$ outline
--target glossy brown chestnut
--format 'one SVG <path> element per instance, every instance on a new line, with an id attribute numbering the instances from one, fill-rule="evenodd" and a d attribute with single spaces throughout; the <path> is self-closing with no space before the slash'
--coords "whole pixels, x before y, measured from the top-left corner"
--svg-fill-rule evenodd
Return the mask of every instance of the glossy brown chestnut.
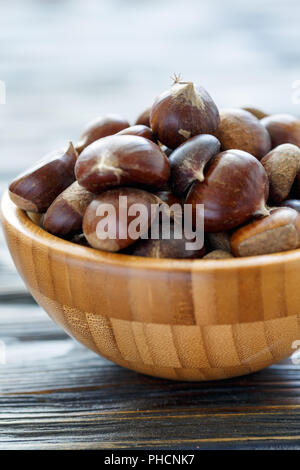
<path id="1" fill-rule="evenodd" d="M 140 114 L 136 120 L 135 124 L 138 125 L 144 125 L 148 127 L 152 127 L 150 125 L 150 117 L 151 107 L 148 108 Z"/>
<path id="2" fill-rule="evenodd" d="M 190 139 L 174 150 L 169 158 L 171 169 L 171 187 L 174 193 L 179 196 L 184 196 L 193 182 L 197 180 L 201 182 L 204 180 L 204 168 L 211 158 L 220 152 L 220 143 L 216 137 L 206 134 L 201 134 Z"/>
<path id="3" fill-rule="evenodd" d="M 74 168 L 78 155 L 71 142 L 66 150 L 56 151 L 48 155 L 35 166 L 19 176 L 10 184 L 9 189 L 10 196 L 12 200 L 17 206 L 26 211 L 42 213 L 46 211 L 55 198 L 75 180 Z"/>
<path id="4" fill-rule="evenodd" d="M 214 157 L 205 175 L 205 180 L 202 182 L 197 181 L 192 186 L 188 194 L 186 201 L 187 204 L 192 204 L 194 221 L 200 215 L 196 204 L 204 204 L 204 228 L 206 232 L 219 232 L 228 230 L 238 226 L 245 222 L 254 216 L 260 216 L 268 214 L 265 204 L 268 197 L 268 179 L 265 170 L 259 161 L 251 155 L 245 152 L 237 150 L 229 150 L 221 153 Z"/>
<path id="5" fill-rule="evenodd" d="M 152 107 L 150 118 L 151 127 L 155 136 L 158 140 L 169 148 L 174 149 L 185 141 L 194 136 L 200 134 L 211 134 L 215 132 L 219 123 L 219 112 L 213 100 L 204 88 L 195 86 L 192 82 L 182 82 L 176 80 L 171 89 L 160 95 L 155 101 Z"/>
<path id="6" fill-rule="evenodd" d="M 295 249 L 300 247 L 300 214 L 291 208 L 283 207 L 271 211 L 270 215 L 262 219 L 257 220 L 246 225 L 234 232 L 231 239 L 231 243 L 232 251 L 235 256 L 250 256 L 268 254 Z"/>
<path id="7" fill-rule="evenodd" d="M 43 224 L 44 228 L 49 232 L 56 235 L 65 236 L 72 233 L 82 232 L 82 221 L 84 213 L 88 205 L 97 196 L 79 185 L 77 181 L 76 181 L 60 194 L 53 202 L 48 209 L 44 217 Z"/>
<path id="8" fill-rule="evenodd" d="M 264 126 L 261 123 L 254 115 L 242 109 L 229 108 L 220 111 L 220 124 L 215 134 L 221 143 L 222 150 L 238 149 L 249 153 L 259 159 L 266 155 L 271 150 L 271 142 L 270 137 Z"/>
<path id="9" fill-rule="evenodd" d="M 276 147 L 281 144 L 288 143 L 296 145 L 300 147 L 300 120 L 296 117 L 292 115 L 286 114 L 276 114 L 263 118 L 261 121 L 262 125 L 266 128 L 271 138 L 272 148 Z"/>
<path id="10" fill-rule="evenodd" d="M 168 181 L 170 174 L 170 165 L 168 160 L 164 153 L 160 150 L 159 146 L 149 140 L 142 137 L 129 135 L 116 135 L 101 139 L 87 147 L 80 155 L 76 164 L 75 170 L 77 179 L 80 185 L 92 192 L 99 193 L 104 190 L 117 186 L 142 186 L 152 188 L 161 189 Z"/>
<path id="11" fill-rule="evenodd" d="M 289 194 L 295 179 L 300 169 L 300 148 L 292 144 L 282 144 L 271 151 L 260 161 L 264 167 L 269 179 L 270 187 L 270 199 L 273 203 L 278 204 L 288 197 Z"/>
<path id="12" fill-rule="evenodd" d="M 282 207 L 288 207 L 295 210 L 299 213 L 300 213 L 300 200 L 298 199 L 289 199 L 284 201 L 279 205 Z"/>
<path id="13" fill-rule="evenodd" d="M 151 238 L 139 240 L 128 249 L 127 253 L 136 256 L 158 258 L 188 259 L 202 258 L 205 253 L 205 247 L 198 249 L 187 249 L 187 243 L 191 243 L 192 240 L 186 238 L 183 231 L 183 237 L 179 239 L 174 238 L 174 224 L 173 221 L 170 225 L 170 239 L 151 239 Z"/>
<path id="14" fill-rule="evenodd" d="M 110 115 L 101 116 L 88 123 L 80 137 L 79 141 L 76 146 L 77 153 L 81 153 L 83 149 L 95 141 L 101 138 L 108 136 L 113 135 L 122 130 L 130 126 L 129 122 L 122 117 L 116 114 L 108 114 Z"/>
<path id="15" fill-rule="evenodd" d="M 151 223 L 151 214 L 156 214 L 150 210 L 152 205 L 158 208 L 158 198 L 152 194 L 137 188 L 117 188 L 105 192 L 100 195 L 90 203 L 85 212 L 83 220 L 83 232 L 89 244 L 94 248 L 106 251 L 116 252 L 125 248 L 135 242 L 137 238 L 134 238 L 130 233 L 130 225 L 137 216 L 129 215 L 130 208 L 135 204 L 141 204 L 146 209 L 145 213 L 141 212 L 139 228 L 140 236 L 147 232 Z M 126 197 L 127 210 L 123 209 L 127 217 L 121 217 L 122 210 L 120 197 Z M 108 212 L 107 206 L 114 208 L 116 217 Z"/>
<path id="16" fill-rule="evenodd" d="M 266 117 L 270 115 L 261 110 L 257 108 L 249 107 L 245 107 L 241 109 L 245 109 L 244 110 L 249 112 L 253 115 L 260 120 Z"/>
<path id="17" fill-rule="evenodd" d="M 144 125 L 135 125 L 124 129 L 116 134 L 117 135 L 129 135 L 140 136 L 148 139 L 154 142 L 156 142 L 156 140 L 151 129 L 148 127 Z"/>

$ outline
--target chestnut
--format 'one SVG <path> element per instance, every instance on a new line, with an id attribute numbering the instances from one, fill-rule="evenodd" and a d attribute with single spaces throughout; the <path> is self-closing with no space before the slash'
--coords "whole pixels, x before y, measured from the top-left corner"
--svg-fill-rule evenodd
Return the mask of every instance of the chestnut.
<path id="1" fill-rule="evenodd" d="M 213 158 L 205 174 L 205 178 L 203 182 L 198 181 L 193 184 L 187 196 L 186 201 L 187 204 L 192 204 L 194 221 L 199 214 L 197 204 L 204 204 L 204 228 L 206 232 L 219 232 L 228 230 L 238 226 L 255 216 L 267 215 L 268 211 L 265 204 L 268 197 L 269 185 L 266 173 L 260 162 L 254 157 L 248 153 L 238 150 L 231 150 L 220 153 Z"/>
<path id="2" fill-rule="evenodd" d="M 253 115 L 258 119 L 260 120 L 266 117 L 270 115 L 266 113 L 260 109 L 251 107 L 243 107 L 244 110 L 249 112 Z"/>
<path id="3" fill-rule="evenodd" d="M 160 95 L 155 101 L 152 107 L 150 117 L 151 127 L 156 138 L 170 149 L 175 149 L 185 141 L 194 136 L 200 134 L 213 134 L 217 129 L 219 122 L 219 112 L 213 100 L 204 88 L 195 86 L 193 82 L 183 82 L 176 78 L 171 89 Z"/>
<path id="4" fill-rule="evenodd" d="M 211 233 L 207 234 L 208 241 L 211 248 L 215 251 L 225 251 L 230 253 L 231 251 L 231 246 L 230 241 L 231 235 L 231 231 L 227 231 L 225 232 L 221 232 Z"/>
<path id="5" fill-rule="evenodd" d="M 41 213 L 45 212 L 56 197 L 65 189 L 75 181 L 74 168 L 78 155 L 70 141 L 68 148 L 60 151 L 55 151 L 44 158 L 38 164 L 17 177 L 9 186 L 9 193 L 12 200 L 18 207 L 26 211 Z"/>
<path id="6" fill-rule="evenodd" d="M 184 202 L 183 199 L 182 199 L 178 197 L 170 190 L 164 190 L 160 191 L 157 191 L 153 193 L 163 202 L 169 206 L 171 206 L 174 204 L 179 204 L 182 206 Z"/>
<path id="7" fill-rule="evenodd" d="M 69 234 L 82 231 L 82 221 L 84 213 L 88 205 L 97 196 L 79 185 L 77 181 L 76 181 L 62 192 L 52 203 L 45 214 L 43 221 L 43 227 L 49 232 L 61 236 L 65 236 Z"/>
<path id="8" fill-rule="evenodd" d="M 166 212 L 172 219 L 176 219 L 177 215 L 181 218 L 182 216 L 183 207 L 184 203 L 184 199 L 177 197 L 171 190 L 167 189 L 161 191 L 157 191 L 153 193 L 157 196 L 160 204 L 165 204 L 164 208 Z"/>
<path id="9" fill-rule="evenodd" d="M 147 139 L 139 136 L 125 135 L 116 135 L 103 138 L 90 145 L 82 152 L 77 161 L 75 169 L 76 176 L 80 185 L 92 192 L 97 193 L 115 186 L 142 186 L 150 188 L 161 189 L 168 181 L 170 174 L 170 165 L 168 160 L 164 153 L 160 150 L 159 146 Z"/>
<path id="10" fill-rule="evenodd" d="M 289 199 L 282 202 L 281 202 L 280 206 L 283 207 L 288 207 L 295 210 L 299 213 L 300 213 L 300 200 L 298 199 Z"/>
<path id="11" fill-rule="evenodd" d="M 296 117 L 292 115 L 288 114 L 274 114 L 276 115 L 271 115 L 262 119 L 261 122 L 268 132 L 271 138 L 272 148 L 276 147 L 281 144 L 288 143 L 296 145 L 300 147 L 300 120 Z"/>
<path id="12" fill-rule="evenodd" d="M 156 140 L 151 129 L 148 127 L 144 125 L 135 125 L 130 127 L 129 127 L 118 132 L 116 135 L 131 135 L 140 136 L 148 139 L 154 142 L 156 142 Z"/>
<path id="13" fill-rule="evenodd" d="M 215 135 L 219 140 L 221 142 L 222 150 L 238 149 L 247 152 L 260 159 L 270 151 L 271 147 L 271 142 L 269 134 L 259 120 L 251 113 L 242 109 L 229 108 L 220 111 L 220 123 Z"/>
<path id="14" fill-rule="evenodd" d="M 173 151 L 169 159 L 171 167 L 171 186 L 174 193 L 179 196 L 184 196 L 191 185 L 195 180 L 204 181 L 204 169 L 209 160 L 220 151 L 220 143 L 217 138 L 211 135 L 203 134 L 194 137 L 188 140 Z"/>
<path id="15" fill-rule="evenodd" d="M 152 216 L 155 217 L 155 211 L 158 207 L 158 198 L 154 195 L 141 189 L 133 188 L 115 188 L 104 192 L 93 200 L 86 209 L 83 220 L 83 232 L 89 244 L 96 249 L 112 252 L 116 252 L 125 248 L 133 243 L 141 236 L 147 232 L 151 224 Z M 135 238 L 130 231 L 130 226 L 136 217 L 140 218 L 137 225 L 139 233 Z M 139 215 L 131 215 L 130 210 L 136 204 L 142 205 L 145 210 L 141 211 Z"/>
<path id="16" fill-rule="evenodd" d="M 174 238 L 176 222 L 171 222 L 170 227 L 170 238 L 164 238 L 154 239 L 150 238 L 146 239 L 140 239 L 126 250 L 126 253 L 136 256 L 156 258 L 190 259 L 201 258 L 205 255 L 205 247 L 191 249 L 187 249 L 187 243 L 193 242 L 193 240 L 186 238 L 183 230 L 181 238 Z"/>
<path id="17" fill-rule="evenodd" d="M 203 257 L 203 259 L 213 259 L 211 260 L 226 259 L 233 258 L 232 254 L 230 252 L 222 250 L 218 249 L 220 250 L 213 250 Z"/>
<path id="18" fill-rule="evenodd" d="M 300 148 L 292 144 L 283 144 L 270 151 L 261 161 L 261 162 L 265 169 L 269 179 L 270 187 L 270 198 L 273 203 L 278 204 L 288 197 L 289 194 L 295 179 L 300 169 Z"/>
<path id="19" fill-rule="evenodd" d="M 150 117 L 151 107 L 150 107 L 146 109 L 145 109 L 138 117 L 136 120 L 135 125 L 144 125 L 148 127 L 152 127 L 150 125 Z"/>
<path id="20" fill-rule="evenodd" d="M 129 122 L 122 117 L 116 114 L 108 114 L 110 115 L 101 116 L 93 120 L 87 124 L 75 148 L 79 154 L 83 151 L 82 150 L 95 141 L 101 138 L 112 135 L 130 126 Z"/>
<path id="21" fill-rule="evenodd" d="M 268 254 L 295 249 L 300 247 L 300 214 L 293 209 L 287 207 L 283 207 L 272 210 L 269 216 L 255 221 L 248 224 L 235 231 L 231 238 L 231 243 L 232 251 L 235 256 L 250 256 Z"/>

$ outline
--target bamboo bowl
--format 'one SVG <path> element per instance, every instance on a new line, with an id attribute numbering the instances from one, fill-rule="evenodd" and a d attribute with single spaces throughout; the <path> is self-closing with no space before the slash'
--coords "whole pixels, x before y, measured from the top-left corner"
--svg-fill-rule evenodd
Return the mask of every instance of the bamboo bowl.
<path id="1" fill-rule="evenodd" d="M 300 250 L 265 256 L 217 261 L 211 260 L 161 260 L 106 253 L 67 242 L 49 234 L 34 224 L 23 211 L 16 208 L 6 192 L 2 201 L 2 220 L 7 243 L 16 266 L 34 298 L 65 331 L 93 351 L 118 364 L 145 374 L 171 379 L 197 381 L 221 379 L 251 373 L 281 360 L 292 354 L 294 341 L 300 339 Z"/>

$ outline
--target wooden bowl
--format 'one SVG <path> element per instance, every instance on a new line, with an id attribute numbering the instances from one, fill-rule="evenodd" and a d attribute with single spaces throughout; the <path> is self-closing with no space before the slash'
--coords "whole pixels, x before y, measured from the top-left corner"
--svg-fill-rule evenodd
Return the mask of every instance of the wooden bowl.
<path id="1" fill-rule="evenodd" d="M 49 234 L 32 222 L 23 211 L 17 209 L 5 193 L 2 203 L 2 221 L 9 249 L 19 272 L 36 300 L 65 331 L 93 351 L 120 365 L 149 375 L 180 380 L 210 380 L 227 378 L 257 371 L 292 354 L 294 341 L 300 338 L 300 250 L 271 255 L 227 260 L 161 260 L 106 253 L 67 242 Z"/>

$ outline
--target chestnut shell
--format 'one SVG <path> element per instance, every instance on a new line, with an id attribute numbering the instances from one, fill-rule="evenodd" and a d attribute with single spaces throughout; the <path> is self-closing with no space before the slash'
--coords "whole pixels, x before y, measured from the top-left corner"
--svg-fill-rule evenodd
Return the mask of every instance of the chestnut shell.
<path id="1" fill-rule="evenodd" d="M 51 204 L 58 195 L 74 182 L 75 178 L 74 168 L 78 155 L 71 142 L 66 150 L 56 151 L 48 155 L 33 167 L 24 172 L 11 182 L 9 189 L 10 197 L 15 204 L 23 210 L 42 213 L 46 211 Z"/>
<path id="2" fill-rule="evenodd" d="M 97 194 L 104 190 L 117 186 L 141 186 L 149 188 L 162 189 L 168 181 L 170 174 L 170 165 L 166 156 L 155 143 L 143 137 L 130 135 L 116 135 L 103 138 L 95 142 L 83 150 L 77 161 L 75 168 L 76 177 L 79 183 L 88 190 Z"/>
<path id="3" fill-rule="evenodd" d="M 136 125 L 144 125 L 148 127 L 152 127 L 150 125 L 150 119 L 151 107 L 150 107 L 146 109 L 137 117 L 135 124 Z"/>
<path id="4" fill-rule="evenodd" d="M 140 136 L 148 139 L 154 142 L 156 142 L 156 140 L 151 129 L 147 126 L 143 125 L 135 125 L 124 129 L 118 132 L 116 135 L 129 135 Z"/>
<path id="5" fill-rule="evenodd" d="M 202 87 L 197 87 L 191 82 L 175 82 L 170 90 L 166 91 L 157 98 L 154 103 L 151 110 L 150 121 L 153 132 L 159 141 L 171 149 L 175 149 L 189 138 L 199 134 L 211 134 L 215 132 L 219 123 L 219 113 L 217 107 L 208 92 Z"/>
<path id="6" fill-rule="evenodd" d="M 184 233 L 182 238 L 174 238 L 174 223 L 170 223 L 170 239 L 162 239 L 164 238 L 156 239 L 140 239 L 126 250 L 126 253 L 136 256 L 156 258 L 189 259 L 197 259 L 202 258 L 205 254 L 205 246 L 199 249 L 187 250 L 186 247 L 186 243 L 191 243 L 192 240 L 185 238 Z"/>
<path id="7" fill-rule="evenodd" d="M 115 188 L 104 192 L 92 201 L 86 209 L 83 219 L 83 232 L 89 244 L 94 248 L 106 251 L 116 252 L 127 247 L 137 240 L 131 238 L 128 232 L 128 228 L 130 224 L 135 218 L 135 216 L 128 215 L 128 211 L 133 204 L 141 204 L 145 207 L 147 211 L 146 215 L 142 214 L 142 226 L 145 234 L 148 230 L 152 220 L 151 206 L 159 204 L 156 196 L 144 190 L 135 188 Z M 115 239 L 109 231 L 109 226 L 107 229 L 108 238 L 102 240 L 97 235 L 97 231 L 98 223 L 107 215 L 99 215 L 98 208 L 104 204 L 108 204 L 114 206 L 116 217 L 116 235 Z M 127 197 L 127 219 L 120 220 L 120 212 L 119 197 Z M 120 230 L 124 232 L 125 236 L 120 236 Z M 126 226 L 122 225 L 127 222 Z"/>
<path id="8" fill-rule="evenodd" d="M 253 156 L 245 152 L 237 150 L 231 150 L 220 153 L 214 157 L 205 174 L 205 178 L 204 182 L 195 182 L 192 186 L 188 194 L 186 201 L 187 204 L 192 204 L 194 221 L 198 214 L 196 204 L 204 204 L 204 228 L 206 232 L 219 232 L 228 230 L 238 226 L 245 222 L 255 215 L 268 215 L 264 202 L 268 199 L 269 185 L 267 175 L 261 163 Z"/>
<path id="9" fill-rule="evenodd" d="M 276 114 L 263 118 L 261 121 L 262 125 L 264 125 L 268 132 L 271 138 L 272 144 L 272 148 L 276 147 L 282 144 L 288 143 L 296 145 L 300 147 L 300 120 L 296 117 L 292 115 L 286 114 Z"/>
<path id="10" fill-rule="evenodd" d="M 220 143 L 216 137 L 206 134 L 195 136 L 188 140 L 172 152 L 172 153 L 169 159 L 171 166 L 171 177 L 170 181 L 173 192 L 179 196 L 184 196 L 193 182 L 197 180 L 202 181 L 204 180 L 204 168 L 211 158 L 220 152 Z"/>
<path id="11" fill-rule="evenodd" d="M 265 156 L 271 150 L 271 142 L 270 137 L 266 129 L 256 117 L 246 110 L 235 108 L 228 108 L 220 111 L 220 123 L 215 135 L 219 140 L 221 142 L 222 150 L 238 149 L 249 153 L 259 159 Z"/>
<path id="12" fill-rule="evenodd" d="M 89 122 L 84 129 L 80 137 L 79 141 L 75 147 L 78 153 L 82 153 L 83 149 L 92 143 L 101 138 L 112 135 L 130 126 L 129 122 L 121 116 L 116 114 L 107 114 L 109 115 L 100 116 Z"/>

